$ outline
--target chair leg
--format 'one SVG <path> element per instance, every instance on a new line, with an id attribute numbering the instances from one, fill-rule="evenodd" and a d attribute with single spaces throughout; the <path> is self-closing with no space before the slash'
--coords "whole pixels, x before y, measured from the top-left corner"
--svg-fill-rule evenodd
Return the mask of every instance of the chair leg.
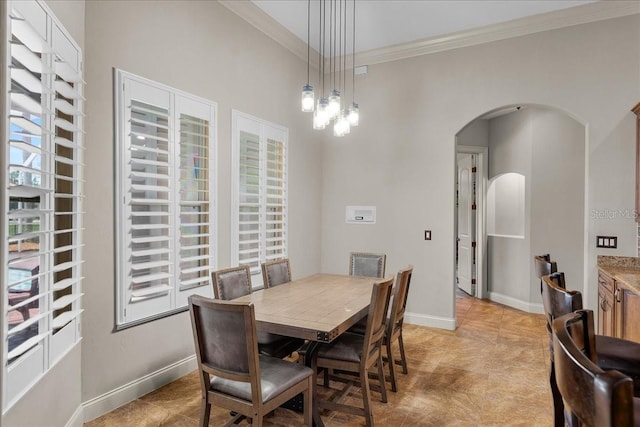
<path id="1" fill-rule="evenodd" d="M 308 386 L 307 390 L 303 394 L 303 413 L 304 425 L 311 427 L 312 425 L 312 417 L 313 407 L 312 405 L 313 401 L 312 399 L 314 387 L 313 380 L 316 376 L 312 375 L 308 379 Z"/>
<path id="2" fill-rule="evenodd" d="M 408 374 L 407 364 L 406 359 L 403 341 L 402 331 L 400 331 L 398 338 L 399 348 L 401 359 L 402 370 L 403 374 Z"/>
<path id="3" fill-rule="evenodd" d="M 555 374 L 555 365 L 552 360 L 550 366 L 551 366 L 549 379 L 554 409 L 554 427 L 564 427 L 565 425 L 564 403 L 561 395 L 557 385 Z"/>
<path id="4" fill-rule="evenodd" d="M 361 387 L 361 391 L 363 398 L 364 415 L 366 423 L 366 427 L 374 427 L 373 418 L 369 386 L 369 381 L 367 368 L 361 365 L 360 371 Z M 382 384 L 384 384 L 384 380 L 382 380 Z"/>
<path id="5" fill-rule="evenodd" d="M 389 369 L 390 373 L 391 387 L 392 392 L 397 392 L 397 386 L 395 372 L 395 365 L 392 353 L 392 344 L 391 342 L 387 342 L 386 346 L 387 352 L 387 357 Z"/>
<path id="6" fill-rule="evenodd" d="M 206 401 L 208 400 L 204 399 L 203 399 L 201 407 L 201 414 L 200 418 L 202 427 L 208 427 L 209 423 L 210 414 L 211 408 L 211 404 Z"/>
<path id="7" fill-rule="evenodd" d="M 386 382 L 384 372 L 384 368 L 382 359 L 381 348 L 377 364 L 378 370 L 378 377 L 380 389 L 381 396 L 381 400 L 383 403 L 387 403 L 386 384 Z"/>

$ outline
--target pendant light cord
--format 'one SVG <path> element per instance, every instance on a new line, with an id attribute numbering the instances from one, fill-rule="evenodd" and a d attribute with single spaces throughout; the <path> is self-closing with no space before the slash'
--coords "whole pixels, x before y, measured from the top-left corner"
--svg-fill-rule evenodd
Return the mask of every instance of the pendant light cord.
<path id="1" fill-rule="evenodd" d="M 353 27 L 352 50 L 352 101 L 354 104 L 355 100 L 355 50 L 356 18 L 356 0 L 353 0 Z"/>
<path id="2" fill-rule="evenodd" d="M 307 11 L 307 31 L 307 81 L 307 85 L 309 85 L 310 77 L 310 23 L 310 0 L 308 0 Z"/>

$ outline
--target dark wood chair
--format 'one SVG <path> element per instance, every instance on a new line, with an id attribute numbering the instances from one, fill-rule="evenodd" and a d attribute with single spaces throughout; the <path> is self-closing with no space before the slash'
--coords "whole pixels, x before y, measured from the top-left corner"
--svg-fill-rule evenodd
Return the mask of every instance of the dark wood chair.
<path id="1" fill-rule="evenodd" d="M 281 260 L 277 260 L 266 262 L 262 264 L 262 272 L 264 287 L 267 288 L 290 282 L 291 280 L 291 272 L 289 259 L 283 259 Z"/>
<path id="2" fill-rule="evenodd" d="M 383 278 L 385 273 L 386 261 L 386 254 L 382 254 L 359 252 L 351 252 L 350 257 L 349 274 L 353 276 L 361 276 Z"/>
<path id="3" fill-rule="evenodd" d="M 633 380 L 617 370 L 605 370 L 598 366 L 597 348 L 594 331 L 593 310 L 579 310 L 554 319 L 553 324 L 554 359 L 558 386 L 565 405 L 570 412 L 569 425 L 576 424 L 576 420 L 583 425 L 598 427 L 633 427 L 636 420 L 640 421 L 640 400 L 633 396 Z"/>
<path id="4" fill-rule="evenodd" d="M 386 329 L 383 344 L 386 349 L 388 362 L 390 373 L 391 388 L 393 392 L 397 392 L 397 384 L 395 374 L 395 364 L 401 365 L 403 374 L 408 374 L 407 361 L 404 348 L 402 332 L 408 293 L 413 270 L 413 266 L 409 266 L 398 272 L 395 285 L 393 289 L 393 302 L 391 306 L 390 316 L 386 321 Z M 392 352 L 392 346 L 397 341 L 400 354 L 400 359 L 394 359 Z"/>
<path id="5" fill-rule="evenodd" d="M 228 425 L 244 416 L 251 419 L 254 426 L 262 426 L 264 416 L 299 394 L 303 393 L 304 409 L 304 424 L 310 426 L 312 413 L 313 371 L 305 366 L 258 354 L 254 307 L 249 303 L 231 303 L 194 295 L 188 298 L 202 391 L 200 426 L 209 426 L 210 409 L 214 405 L 225 408 L 237 414 Z"/>
<path id="6" fill-rule="evenodd" d="M 250 269 L 247 265 L 240 266 L 219 270 L 212 273 L 212 280 L 215 298 L 222 300 L 231 300 L 251 293 L 252 289 Z M 290 355 L 304 344 L 304 340 L 260 331 L 258 331 L 257 336 L 260 354 L 274 357 L 283 358 Z"/>
<path id="7" fill-rule="evenodd" d="M 332 369 L 336 372 L 351 373 L 355 377 L 338 377 L 345 382 L 345 386 L 332 401 L 318 401 L 317 406 L 357 415 L 364 416 L 367 427 L 374 425 L 370 394 L 370 388 L 368 372 L 371 367 L 377 367 L 377 369 L 382 403 L 387 401 L 382 358 L 382 344 L 385 334 L 386 315 L 388 308 L 393 280 L 391 279 L 374 284 L 368 314 L 366 333 L 362 335 L 345 332 L 329 344 L 320 344 L 312 360 L 311 366 L 314 373 L 319 368 Z M 360 385 L 363 401 L 363 407 L 352 406 L 341 403 L 342 399 L 347 395 L 348 391 L 357 381 Z"/>
<path id="8" fill-rule="evenodd" d="M 534 268 L 536 276 L 541 282 L 541 293 L 542 291 L 542 277 L 557 272 L 557 263 L 551 260 L 550 254 L 543 254 L 538 256 L 534 256 Z"/>
<path id="9" fill-rule="evenodd" d="M 601 369 L 608 370 L 619 370 L 632 378 L 635 384 L 635 394 L 640 397 L 640 344 L 612 337 L 595 335 L 594 339 L 598 352 L 596 362 Z M 580 292 L 566 289 L 564 272 L 557 272 L 543 277 L 542 300 L 547 322 L 548 330 L 551 331 L 555 319 L 583 308 L 582 297 Z M 562 398 L 556 382 L 557 377 L 554 359 L 554 344 L 552 335 L 550 331 L 550 375 L 549 379 L 554 405 L 554 423 L 555 427 L 564 426 L 564 407 Z"/>

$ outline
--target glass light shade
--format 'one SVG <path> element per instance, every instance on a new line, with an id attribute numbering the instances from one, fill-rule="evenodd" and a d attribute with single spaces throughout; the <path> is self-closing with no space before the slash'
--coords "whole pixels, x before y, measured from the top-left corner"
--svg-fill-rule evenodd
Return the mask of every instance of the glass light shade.
<path id="1" fill-rule="evenodd" d="M 339 116 L 341 108 L 340 92 L 338 90 L 334 89 L 328 99 L 329 104 L 328 109 L 330 119 L 333 119 Z"/>
<path id="2" fill-rule="evenodd" d="M 301 100 L 301 110 L 304 112 L 314 112 L 314 103 L 315 105 L 313 86 L 306 84 L 308 85 L 303 86 Z"/>
<path id="3" fill-rule="evenodd" d="M 314 129 L 324 129 L 327 125 L 329 123 L 330 119 L 328 115 L 328 107 L 329 103 L 327 98 L 322 97 L 318 99 L 317 107 L 314 113 L 314 124 L 313 122 Z"/>
<path id="4" fill-rule="evenodd" d="M 334 124 L 334 126 L 333 130 L 334 136 L 341 137 L 349 133 L 350 131 L 348 120 L 347 120 L 345 115 L 344 114 L 340 114 L 336 120 Z"/>
<path id="5" fill-rule="evenodd" d="M 359 122 L 359 107 L 357 103 L 352 103 L 348 110 L 348 114 L 347 116 L 350 126 L 358 126 Z"/>

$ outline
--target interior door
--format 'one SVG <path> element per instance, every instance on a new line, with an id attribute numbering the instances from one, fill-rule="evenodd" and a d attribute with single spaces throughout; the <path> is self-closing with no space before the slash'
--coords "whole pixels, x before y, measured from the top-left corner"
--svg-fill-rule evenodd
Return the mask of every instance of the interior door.
<path id="1" fill-rule="evenodd" d="M 473 213 L 472 209 L 473 203 L 473 177 L 472 173 L 473 165 L 473 154 L 458 154 L 458 209 L 457 228 L 458 232 L 457 237 L 457 281 L 459 288 L 470 295 L 475 296 L 473 290 L 472 282 L 473 266 L 473 250 L 472 246 L 473 236 Z"/>

